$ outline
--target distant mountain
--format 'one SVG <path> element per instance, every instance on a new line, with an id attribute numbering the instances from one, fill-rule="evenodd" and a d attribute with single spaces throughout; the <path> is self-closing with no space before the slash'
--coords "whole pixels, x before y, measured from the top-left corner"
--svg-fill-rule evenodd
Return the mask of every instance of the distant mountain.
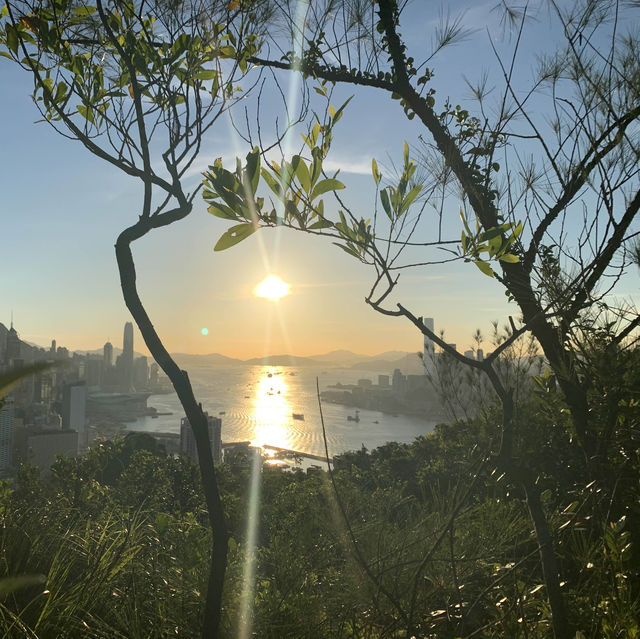
<path id="1" fill-rule="evenodd" d="M 423 371 L 422 362 L 415 352 L 397 351 L 389 351 L 372 356 L 360 354 L 344 349 L 339 349 L 327 353 L 304 357 L 282 354 L 263 357 L 257 357 L 244 360 L 233 358 L 217 353 L 202 354 L 176 353 L 171 354 L 179 365 L 186 368 L 193 366 L 211 366 L 216 367 L 250 365 L 283 366 L 316 367 L 321 368 L 341 367 L 385 374 L 392 374 L 397 367 L 405 374 L 419 374 Z M 75 351 L 80 354 L 103 355 L 103 348 L 86 351 Z M 114 360 L 122 353 L 122 349 L 114 346 L 113 351 Z M 0 349 L 3 333 L 0 329 Z M 134 352 L 134 357 L 141 357 L 140 353 Z"/>
<path id="2" fill-rule="evenodd" d="M 179 364 L 181 366 L 220 366 L 241 365 L 245 363 L 241 360 L 228 357 L 217 353 L 203 354 L 172 353 L 172 355 Z"/>
<path id="3" fill-rule="evenodd" d="M 96 355 L 103 356 L 104 350 L 102 347 L 97 349 L 89 350 L 79 350 L 73 351 L 80 355 Z M 115 363 L 115 359 L 124 351 L 121 348 L 113 346 L 113 359 Z M 141 357 L 143 356 L 143 354 L 135 351 L 133 353 L 134 358 Z"/>
<path id="4" fill-rule="evenodd" d="M 403 358 L 407 356 L 411 356 L 415 355 L 415 352 L 411 352 L 401 351 L 393 350 L 395 351 L 387 351 L 383 353 L 373 356 L 373 359 L 378 359 L 382 360 L 395 361 Z"/>
<path id="5" fill-rule="evenodd" d="M 342 350 L 335 350 L 325 354 L 310 356 L 310 359 L 320 362 L 336 365 L 344 365 L 349 366 L 354 363 L 368 358 L 370 356 L 357 354 L 344 349 Z"/>
<path id="6" fill-rule="evenodd" d="M 299 357 L 285 354 L 283 355 L 279 355 L 256 358 L 249 359 L 244 361 L 245 364 L 250 365 L 285 366 L 314 367 L 322 367 L 323 362 L 307 357 Z"/>
<path id="7" fill-rule="evenodd" d="M 359 370 L 379 373 L 382 374 L 391 374 L 395 368 L 398 368 L 395 361 L 379 359 L 368 359 L 366 360 L 361 360 L 352 364 L 350 368 L 354 370 Z"/>

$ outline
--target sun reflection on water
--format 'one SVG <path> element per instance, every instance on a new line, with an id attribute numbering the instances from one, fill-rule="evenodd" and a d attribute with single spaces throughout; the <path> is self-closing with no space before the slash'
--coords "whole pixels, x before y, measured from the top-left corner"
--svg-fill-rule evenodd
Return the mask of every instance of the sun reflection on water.
<path id="1" fill-rule="evenodd" d="M 288 449 L 293 449 L 293 433 L 291 429 L 292 411 L 288 395 L 289 388 L 286 383 L 283 370 L 276 367 L 264 367 L 255 392 L 254 403 L 254 412 L 255 418 L 252 445 L 259 446 L 270 445 Z"/>

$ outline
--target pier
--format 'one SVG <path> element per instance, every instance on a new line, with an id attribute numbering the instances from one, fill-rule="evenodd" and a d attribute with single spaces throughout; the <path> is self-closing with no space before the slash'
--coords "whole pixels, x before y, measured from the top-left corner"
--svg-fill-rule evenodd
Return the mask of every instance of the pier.
<path id="1" fill-rule="evenodd" d="M 296 456 L 326 463 L 326 457 L 309 453 L 284 448 L 272 445 L 266 444 L 260 447 L 261 448 L 293 456 Z M 222 448 L 230 448 L 238 446 L 251 446 L 251 441 L 239 441 L 237 442 L 222 442 Z"/>

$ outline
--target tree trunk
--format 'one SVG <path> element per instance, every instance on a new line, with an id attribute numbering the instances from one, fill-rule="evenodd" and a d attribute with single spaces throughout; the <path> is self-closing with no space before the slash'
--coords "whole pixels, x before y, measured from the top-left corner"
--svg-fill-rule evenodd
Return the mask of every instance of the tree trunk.
<path id="1" fill-rule="evenodd" d="M 552 538 L 549 527 L 540 499 L 540 491 L 533 481 L 525 481 L 524 486 L 529 512 L 533 523 L 538 544 L 541 565 L 549 602 L 552 614 L 552 625 L 555 639 L 569 639 L 573 637 L 567 615 L 563 596 L 561 591 L 558 566 L 554 551 Z"/>
<path id="2" fill-rule="evenodd" d="M 196 400 L 187 373 L 179 368 L 162 343 L 138 295 L 136 284 L 136 272 L 130 245 L 133 240 L 143 237 L 152 227 L 144 217 L 135 225 L 127 229 L 120 234 L 116 243 L 116 254 L 124 300 L 135 321 L 150 352 L 158 364 L 170 379 L 192 428 L 197 449 L 199 465 L 212 536 L 211 560 L 202 631 L 202 639 L 217 639 L 219 635 L 223 589 L 227 563 L 228 537 L 223 507 L 219 492 L 208 433 L 207 419 L 201 407 Z"/>

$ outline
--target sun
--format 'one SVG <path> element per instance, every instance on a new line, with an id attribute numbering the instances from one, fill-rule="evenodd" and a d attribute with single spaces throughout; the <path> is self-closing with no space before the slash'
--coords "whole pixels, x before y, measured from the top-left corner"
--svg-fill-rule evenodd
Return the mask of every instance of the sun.
<path id="1" fill-rule="evenodd" d="M 290 285 L 277 276 L 273 275 L 269 275 L 254 288 L 254 295 L 273 300 L 277 300 L 289 294 L 290 294 Z"/>

